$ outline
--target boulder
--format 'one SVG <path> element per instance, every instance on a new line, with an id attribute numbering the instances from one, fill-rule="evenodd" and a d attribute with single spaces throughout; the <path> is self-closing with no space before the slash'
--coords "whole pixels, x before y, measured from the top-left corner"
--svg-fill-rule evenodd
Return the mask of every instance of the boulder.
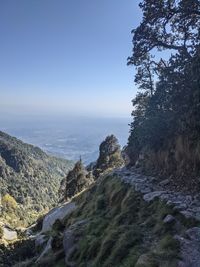
<path id="1" fill-rule="evenodd" d="M 17 239 L 17 231 L 11 229 L 5 226 L 3 228 L 3 234 L 2 238 L 7 241 L 13 241 Z"/>
<path id="2" fill-rule="evenodd" d="M 57 219 L 61 221 L 68 215 L 75 210 L 76 206 L 74 202 L 69 202 L 51 210 L 45 217 L 43 221 L 41 234 L 46 232 L 51 231 L 52 227 Z"/>
<path id="3" fill-rule="evenodd" d="M 158 184 L 161 186 L 165 186 L 169 184 L 170 182 L 170 180 L 168 179 L 166 179 L 162 181 Z"/>
<path id="4" fill-rule="evenodd" d="M 145 201 L 149 202 L 153 200 L 157 197 L 159 197 L 163 194 L 167 192 L 165 191 L 155 191 L 144 195 L 143 198 Z"/>
<path id="5" fill-rule="evenodd" d="M 166 216 L 163 220 L 164 223 L 166 224 L 170 224 L 174 222 L 175 222 L 175 220 L 174 216 L 173 216 L 169 214 L 169 215 Z"/>

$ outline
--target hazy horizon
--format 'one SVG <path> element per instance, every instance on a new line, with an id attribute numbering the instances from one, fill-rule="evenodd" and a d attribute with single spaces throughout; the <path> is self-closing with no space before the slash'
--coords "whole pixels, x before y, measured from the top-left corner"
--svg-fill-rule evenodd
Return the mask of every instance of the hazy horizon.
<path id="1" fill-rule="evenodd" d="M 65 115 L 107 117 L 128 117 L 131 112 L 131 100 L 135 94 L 135 89 L 133 81 L 133 69 L 126 66 L 126 58 L 130 56 L 132 47 L 131 40 L 131 30 L 136 27 L 140 18 L 140 12 L 138 6 L 138 1 L 106 1 L 88 0 L 84 1 L 44 0 L 28 1 L 24 0 L 14 1 L 7 1 L 3 0 L 0 4 L 0 31 L 2 38 L 0 45 L 0 55 L 1 59 L 0 68 L 1 75 L 0 88 L 1 92 L 0 105 L 0 113 L 7 118 L 20 116 L 24 114 L 32 116 L 49 115 Z"/>
<path id="2" fill-rule="evenodd" d="M 70 159 L 75 161 L 79 159 L 81 156 L 85 164 L 89 163 L 96 160 L 98 156 L 99 145 L 104 140 L 106 136 L 113 134 L 117 137 L 122 148 L 127 143 L 130 119 L 128 118 L 98 118 L 74 117 L 60 117 L 56 119 L 48 117 L 50 118 L 46 118 L 23 120 L 19 118 L 13 120 L 3 121 L 0 117 L 1 130 L 25 142 L 39 147 L 49 154 L 63 158 Z"/>
<path id="3" fill-rule="evenodd" d="M 132 45 L 132 39 L 131 30 L 139 24 L 140 14 L 138 6 L 139 1 L 127 1 L 103 0 L 70 1 L 61 0 L 9 1 L 2 0 L 0 4 L 0 33 L 3 38 L 0 43 L 0 70 L 1 74 L 0 87 L 1 96 L 0 101 L 0 129 L 28 143 L 39 146 L 47 152 L 63 157 L 77 160 L 81 154 L 86 163 L 96 159 L 99 145 L 108 134 L 115 134 L 123 147 L 127 143 L 132 107 L 131 101 L 136 93 L 133 80 L 134 69 L 126 66 L 127 57 L 131 55 Z"/>

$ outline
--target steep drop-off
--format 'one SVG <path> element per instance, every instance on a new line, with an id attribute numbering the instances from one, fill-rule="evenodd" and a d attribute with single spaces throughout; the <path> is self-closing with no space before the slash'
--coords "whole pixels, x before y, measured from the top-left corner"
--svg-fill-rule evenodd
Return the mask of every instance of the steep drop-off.
<path id="1" fill-rule="evenodd" d="M 60 267 L 64 266 L 77 267 L 108 267 L 112 266 L 123 267 L 160 267 L 197 266 L 199 254 L 196 255 L 196 248 L 186 255 L 186 260 L 190 257 L 195 260 L 193 265 L 188 265 L 183 261 L 184 255 L 191 246 L 195 246 L 195 243 L 199 236 L 195 234 L 199 230 L 197 221 L 192 219 L 187 219 L 172 205 L 167 204 L 158 198 L 152 198 L 152 200 L 146 201 L 141 193 L 137 191 L 129 184 L 123 183 L 117 174 L 112 174 L 101 178 L 86 191 L 72 199 L 72 201 L 54 209 L 44 219 L 40 234 L 35 236 L 35 241 L 31 239 L 17 244 L 9 252 L 5 251 L 5 262 L 14 266 L 45 266 Z M 21 259 L 20 263 L 16 264 L 16 253 Z M 24 248 L 26 248 L 26 254 L 24 254 Z M 183 249 L 182 246 L 189 245 Z"/>
<path id="2" fill-rule="evenodd" d="M 70 161 L 53 157 L 48 155 L 39 148 L 25 143 L 3 132 L 0 132 L 0 193 L 2 198 L 1 215 L 1 220 L 9 223 L 15 226 L 26 225 L 32 222 L 38 215 L 40 213 L 50 208 L 58 202 L 58 191 L 60 184 L 60 182 L 66 175 L 73 165 L 74 164 Z"/>

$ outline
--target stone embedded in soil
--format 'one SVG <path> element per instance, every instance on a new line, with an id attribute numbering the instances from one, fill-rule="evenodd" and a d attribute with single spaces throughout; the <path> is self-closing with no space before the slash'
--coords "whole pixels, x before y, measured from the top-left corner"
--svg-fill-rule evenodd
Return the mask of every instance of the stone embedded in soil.
<path id="1" fill-rule="evenodd" d="M 6 227 L 3 227 L 3 239 L 7 241 L 13 241 L 17 239 L 17 232 Z"/>
<path id="2" fill-rule="evenodd" d="M 156 179 L 143 175 L 134 172 L 134 170 L 129 171 L 129 175 L 127 175 L 127 171 L 124 167 L 124 169 L 116 172 L 122 181 L 130 184 L 134 187 L 136 191 L 141 192 L 145 201 L 149 202 L 157 198 L 161 200 L 167 202 L 165 203 L 171 206 L 174 206 L 174 209 L 180 212 L 185 218 L 190 219 L 192 218 L 200 221 L 200 199 L 199 195 L 191 195 L 176 191 L 169 191 L 165 189 L 169 184 L 167 180 L 162 181 L 158 184 L 156 183 Z M 180 245 L 180 250 L 181 258 L 178 263 L 178 267 L 200 267 L 200 228 L 196 227 L 187 230 L 183 236 L 176 235 L 175 238 L 179 241 Z M 141 263 L 144 264 L 148 263 L 148 256 L 145 254 L 140 257 L 136 266 Z M 174 221 L 173 215 L 167 215 L 164 219 L 163 223 L 169 223 Z"/>
<path id="3" fill-rule="evenodd" d="M 165 224 L 169 224 L 173 222 L 175 222 L 175 220 L 174 216 L 173 216 L 169 214 L 169 215 L 166 216 L 163 220 L 163 221 Z"/>

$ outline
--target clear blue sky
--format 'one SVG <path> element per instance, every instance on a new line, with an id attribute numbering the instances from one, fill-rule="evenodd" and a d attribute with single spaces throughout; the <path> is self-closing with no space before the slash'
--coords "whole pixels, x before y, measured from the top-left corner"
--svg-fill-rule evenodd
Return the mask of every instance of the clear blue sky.
<path id="1" fill-rule="evenodd" d="M 0 0 L 0 34 L 1 38 L 0 47 L 0 110 L 1 116 L 5 115 L 16 116 L 20 114 L 68 114 L 116 117 L 121 116 L 130 116 L 131 108 L 131 100 L 135 93 L 133 78 L 134 69 L 126 66 L 126 59 L 131 53 L 131 30 L 139 24 L 141 17 L 138 7 L 138 1 L 133 0 L 27 0 Z"/>

